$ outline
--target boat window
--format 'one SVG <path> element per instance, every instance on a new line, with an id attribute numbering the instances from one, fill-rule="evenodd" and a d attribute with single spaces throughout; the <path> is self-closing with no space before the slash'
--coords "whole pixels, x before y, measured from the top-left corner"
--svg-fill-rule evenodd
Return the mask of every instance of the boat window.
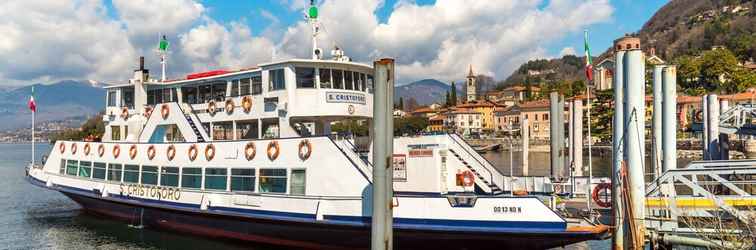
<path id="1" fill-rule="evenodd" d="M 349 90 L 353 90 L 354 89 L 353 78 L 353 72 L 349 71 L 344 71 L 344 77 L 345 89 Z"/>
<path id="2" fill-rule="evenodd" d="M 269 91 L 271 91 L 285 89 L 285 82 L 284 69 L 277 69 L 273 70 L 269 70 Z"/>
<path id="3" fill-rule="evenodd" d="M 224 82 L 222 83 L 217 83 L 212 85 L 213 91 L 214 100 L 217 102 L 221 102 L 225 100 L 226 94 L 226 85 L 228 85 Z"/>
<path id="4" fill-rule="evenodd" d="M 143 167 L 142 165 L 141 177 L 141 181 L 140 183 L 144 184 L 157 185 L 158 179 L 157 175 L 158 171 L 156 166 L 150 166 L 144 165 Z"/>
<path id="5" fill-rule="evenodd" d="M 79 167 L 78 176 L 87 178 L 91 177 L 92 169 L 92 162 L 86 161 L 81 161 L 79 165 L 81 165 Z"/>
<path id="6" fill-rule="evenodd" d="M 231 87 L 230 96 L 235 97 L 235 96 L 239 96 L 239 92 L 240 84 L 239 85 L 240 80 L 236 79 L 238 80 L 232 80 L 231 83 Z"/>
<path id="7" fill-rule="evenodd" d="M 233 123 L 229 121 L 230 122 L 217 122 L 213 123 L 213 140 L 233 140 Z"/>
<path id="8" fill-rule="evenodd" d="M 108 91 L 108 95 L 107 104 L 108 107 L 113 107 L 117 106 L 116 99 L 117 96 L 116 91 Z"/>
<path id="9" fill-rule="evenodd" d="M 139 165 L 127 165 L 129 164 L 125 165 L 124 171 L 123 182 L 136 183 L 140 182 L 139 181 Z"/>
<path id="10" fill-rule="evenodd" d="M 132 89 L 123 89 L 122 92 L 122 106 L 128 107 L 129 109 L 133 109 L 134 107 L 134 90 Z"/>
<path id="11" fill-rule="evenodd" d="M 120 126 L 110 126 L 111 134 L 111 139 L 112 141 L 116 141 L 120 140 Z"/>
<path id="12" fill-rule="evenodd" d="M 364 92 L 366 89 L 366 75 L 363 73 L 359 73 L 359 90 Z"/>
<path id="13" fill-rule="evenodd" d="M 255 192 L 255 169 L 231 169 L 231 191 L 244 191 Z"/>
<path id="14" fill-rule="evenodd" d="M 156 90 L 148 90 L 147 93 L 147 104 L 149 105 L 153 105 L 157 103 L 156 100 Z"/>
<path id="15" fill-rule="evenodd" d="M 249 95 L 250 93 L 250 80 L 249 78 L 245 78 L 240 80 L 239 93 L 239 95 Z"/>
<path id="16" fill-rule="evenodd" d="M 367 77 L 367 87 L 368 93 L 372 94 L 374 90 L 374 80 L 373 75 L 368 74 Z"/>
<path id="17" fill-rule="evenodd" d="M 210 101 L 211 99 L 212 101 L 212 87 L 213 86 L 209 85 L 198 86 L 199 98 L 198 102 L 201 103 L 205 103 Z"/>
<path id="18" fill-rule="evenodd" d="M 92 174 L 93 178 L 98 179 L 105 179 L 106 177 L 106 164 L 101 162 L 95 162 L 93 165 L 93 172 Z"/>
<path id="19" fill-rule="evenodd" d="M 262 127 L 263 135 L 262 133 L 263 138 L 269 139 L 270 138 L 278 138 L 280 134 L 279 133 L 279 121 L 278 117 L 273 119 L 263 119 L 262 122 Z"/>
<path id="20" fill-rule="evenodd" d="M 343 75 L 343 71 L 334 69 L 332 72 L 333 88 L 336 89 L 343 89 L 344 84 Z"/>
<path id="21" fill-rule="evenodd" d="M 304 169 L 299 169 L 295 170 L 291 171 L 290 191 L 292 195 L 305 195 L 306 174 Z"/>
<path id="22" fill-rule="evenodd" d="M 240 139 L 258 139 L 258 121 L 256 120 L 246 120 L 244 121 L 237 121 L 237 138 Z"/>
<path id="23" fill-rule="evenodd" d="M 320 80 L 320 88 L 332 88 L 331 71 L 331 69 L 324 68 L 320 68 L 319 70 Z"/>
<path id="24" fill-rule="evenodd" d="M 69 160 L 67 161 L 66 170 L 66 174 L 69 175 L 77 175 L 78 167 L 78 161 L 74 160 Z"/>
<path id="25" fill-rule="evenodd" d="M 60 165 L 59 174 L 65 174 L 66 166 L 66 161 L 65 159 L 61 159 Z"/>
<path id="26" fill-rule="evenodd" d="M 314 78 L 315 74 L 315 70 L 314 68 L 306 67 L 296 67 L 295 70 L 296 76 L 296 80 L 297 88 L 313 88 L 315 87 Z"/>
<path id="27" fill-rule="evenodd" d="M 196 87 L 182 87 L 183 102 L 191 104 L 195 104 L 199 103 L 198 88 Z"/>
<path id="28" fill-rule="evenodd" d="M 178 185 L 178 177 L 179 169 L 176 167 L 161 167 L 161 171 L 160 184 L 162 186 L 168 186 L 177 187 Z"/>
<path id="29" fill-rule="evenodd" d="M 262 93 L 262 77 L 258 75 L 256 76 L 252 76 L 251 79 L 251 87 L 250 94 L 253 95 L 258 95 Z"/>
<path id="30" fill-rule="evenodd" d="M 108 167 L 108 180 L 111 181 L 118 181 L 120 182 L 122 178 L 122 165 L 120 164 L 109 164 Z"/>
<path id="31" fill-rule="evenodd" d="M 200 168 L 182 168 L 181 183 L 181 187 L 186 188 L 197 188 L 197 189 L 201 188 L 202 178 L 202 169 Z"/>
<path id="32" fill-rule="evenodd" d="M 227 169 L 223 168 L 206 168 L 205 171 L 205 186 L 204 184 L 205 189 L 220 190 L 226 190 L 227 178 Z"/>
<path id="33" fill-rule="evenodd" d="M 286 169 L 260 169 L 260 192 L 277 193 L 286 193 Z"/>

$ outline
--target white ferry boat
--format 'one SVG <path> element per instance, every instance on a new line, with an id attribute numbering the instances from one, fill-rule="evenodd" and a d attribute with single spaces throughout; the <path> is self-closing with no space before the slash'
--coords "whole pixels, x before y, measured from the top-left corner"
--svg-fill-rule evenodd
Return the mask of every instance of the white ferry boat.
<path id="1" fill-rule="evenodd" d="M 229 71 L 214 71 L 190 75 L 180 80 L 153 80 L 142 63 L 127 84 L 108 85 L 104 120 L 106 127 L 102 142 L 58 141 L 43 163 L 28 168 L 28 179 L 35 185 L 60 192 L 81 205 L 85 211 L 122 220 L 128 223 L 195 234 L 303 248 L 367 248 L 370 242 L 372 167 L 370 157 L 363 156 L 351 139 L 331 137 L 331 123 L 356 118 L 369 123 L 372 117 L 373 66 L 352 62 L 336 49 L 333 58 L 323 59 L 319 49 L 313 49 L 313 59 L 294 59 L 262 64 L 252 68 Z M 444 249 L 465 248 L 541 249 L 604 237 L 607 227 L 572 226 L 535 196 L 513 196 L 506 192 L 507 178 L 456 134 L 433 135 L 394 138 L 393 212 L 395 245 L 400 248 Z"/>

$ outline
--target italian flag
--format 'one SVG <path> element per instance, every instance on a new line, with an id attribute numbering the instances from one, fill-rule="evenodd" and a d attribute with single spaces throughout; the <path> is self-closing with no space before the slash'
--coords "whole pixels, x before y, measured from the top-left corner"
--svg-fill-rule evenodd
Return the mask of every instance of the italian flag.
<path id="1" fill-rule="evenodd" d="M 36 112 L 36 103 L 34 97 L 34 86 L 32 86 L 32 91 L 28 104 L 29 109 L 33 112 Z"/>
<path id="2" fill-rule="evenodd" d="M 588 36 L 587 29 L 584 33 L 584 48 L 586 60 L 585 70 L 586 76 L 589 81 L 593 81 L 593 72 L 592 59 L 588 42 Z"/>

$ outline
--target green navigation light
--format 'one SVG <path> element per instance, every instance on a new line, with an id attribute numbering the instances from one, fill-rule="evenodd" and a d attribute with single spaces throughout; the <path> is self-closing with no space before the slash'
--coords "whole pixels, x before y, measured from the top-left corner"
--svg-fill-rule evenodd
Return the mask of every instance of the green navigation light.
<path id="1" fill-rule="evenodd" d="M 318 18 L 318 11 L 317 7 L 313 6 L 312 5 L 309 9 L 309 17 L 314 19 Z"/>

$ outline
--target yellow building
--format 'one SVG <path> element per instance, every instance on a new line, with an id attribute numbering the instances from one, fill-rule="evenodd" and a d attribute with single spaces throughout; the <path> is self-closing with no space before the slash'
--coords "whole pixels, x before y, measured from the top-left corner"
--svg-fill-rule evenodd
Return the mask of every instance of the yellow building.
<path id="1" fill-rule="evenodd" d="M 494 102 L 486 100 L 475 100 L 456 106 L 455 109 L 460 110 L 468 110 L 476 112 L 482 114 L 482 122 L 481 126 L 482 130 L 487 131 L 494 131 L 496 127 L 495 118 L 495 112 L 497 108 L 502 108 L 505 106 Z"/>

